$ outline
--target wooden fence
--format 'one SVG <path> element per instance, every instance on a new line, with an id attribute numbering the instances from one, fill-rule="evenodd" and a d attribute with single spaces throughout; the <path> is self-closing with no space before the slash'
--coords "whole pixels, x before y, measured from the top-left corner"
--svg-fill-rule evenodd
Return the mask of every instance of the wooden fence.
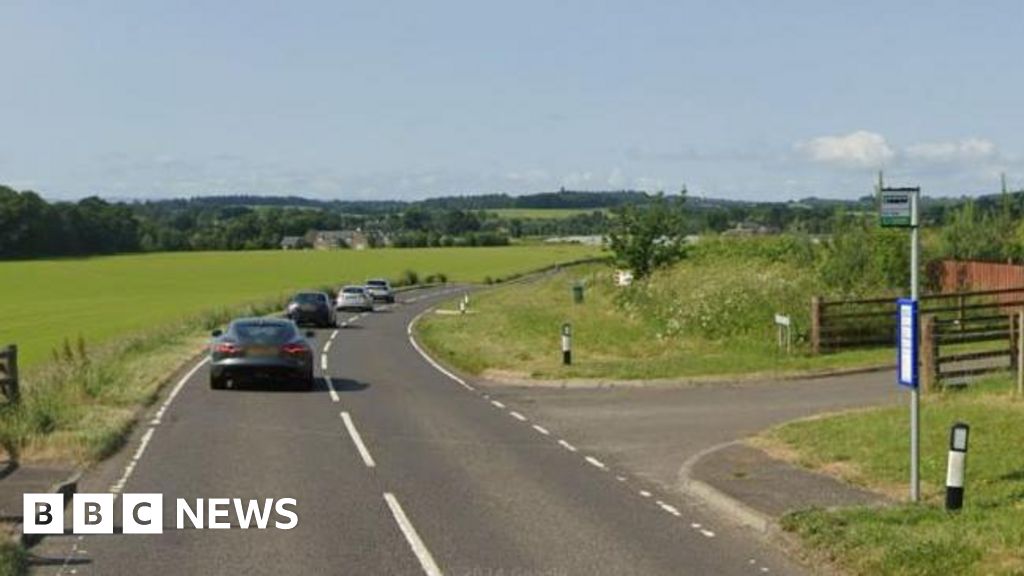
<path id="1" fill-rule="evenodd" d="M 16 403 L 20 400 L 19 379 L 17 357 L 17 347 L 14 345 L 10 345 L 0 350 L 0 391 L 9 403 Z"/>
<path id="2" fill-rule="evenodd" d="M 812 298 L 811 309 L 810 343 L 813 353 L 817 354 L 864 347 L 888 345 L 895 342 L 897 323 L 896 295 L 885 298 L 829 300 L 818 297 Z M 940 322 L 958 322 L 960 327 L 967 327 L 966 323 L 978 319 L 996 316 L 1005 317 L 1010 311 L 1024 306 L 1024 286 L 991 290 L 982 290 L 967 292 L 931 294 L 920 297 L 920 315 L 933 315 Z"/>
<path id="3" fill-rule="evenodd" d="M 970 317 L 963 320 L 939 319 L 932 315 L 926 315 L 921 318 L 920 359 L 921 365 L 921 387 L 927 391 L 948 386 L 963 385 L 975 377 L 1017 369 L 1019 362 L 1019 309 L 1002 314 Z"/>

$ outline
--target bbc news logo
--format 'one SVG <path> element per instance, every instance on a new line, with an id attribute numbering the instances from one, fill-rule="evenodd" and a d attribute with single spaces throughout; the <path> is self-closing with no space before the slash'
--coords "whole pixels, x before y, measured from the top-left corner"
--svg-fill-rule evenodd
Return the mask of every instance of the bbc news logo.
<path id="1" fill-rule="evenodd" d="M 233 498 L 200 498 L 192 500 L 177 498 L 174 507 L 176 529 L 229 529 L 233 528 L 266 530 L 271 527 L 282 530 L 289 530 L 298 526 L 297 501 L 291 498 L 252 500 Z M 71 511 L 72 517 L 72 533 L 77 534 L 114 534 L 115 495 L 107 493 L 78 493 L 73 495 Z M 122 534 L 161 534 L 164 530 L 163 495 L 157 493 L 121 494 L 120 515 Z M 23 497 L 23 534 L 64 534 L 64 494 L 39 494 L 25 493 Z"/>

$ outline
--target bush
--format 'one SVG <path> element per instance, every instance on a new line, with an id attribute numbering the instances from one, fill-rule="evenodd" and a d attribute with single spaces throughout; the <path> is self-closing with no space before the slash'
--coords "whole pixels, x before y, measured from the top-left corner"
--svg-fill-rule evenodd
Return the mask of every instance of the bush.
<path id="1" fill-rule="evenodd" d="M 409 286 L 418 285 L 420 280 L 417 272 L 410 269 L 406 269 L 402 274 L 399 281 L 399 285 Z"/>

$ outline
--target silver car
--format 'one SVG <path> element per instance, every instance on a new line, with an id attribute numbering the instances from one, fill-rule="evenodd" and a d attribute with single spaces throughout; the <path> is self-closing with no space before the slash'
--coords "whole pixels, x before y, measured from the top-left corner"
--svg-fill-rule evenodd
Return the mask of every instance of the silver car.
<path id="1" fill-rule="evenodd" d="M 368 279 L 365 286 L 368 293 L 375 301 L 382 301 L 388 303 L 395 303 L 395 295 L 388 280 L 384 279 Z"/>
<path id="2" fill-rule="evenodd" d="M 336 305 L 336 309 L 347 311 L 358 311 L 362 312 L 373 311 L 374 308 L 373 299 L 367 292 L 363 286 L 356 286 L 346 286 L 339 291 Z"/>

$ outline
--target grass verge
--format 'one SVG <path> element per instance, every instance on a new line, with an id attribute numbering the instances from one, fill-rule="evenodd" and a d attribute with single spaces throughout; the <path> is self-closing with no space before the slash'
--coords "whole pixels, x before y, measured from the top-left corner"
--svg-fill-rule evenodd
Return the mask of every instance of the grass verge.
<path id="1" fill-rule="evenodd" d="M 807 308 L 813 287 L 793 284 L 787 278 L 798 277 L 796 270 L 767 267 L 756 271 L 741 264 L 687 262 L 654 278 L 650 284 L 626 289 L 614 286 L 613 269 L 604 263 L 567 268 L 536 282 L 504 286 L 475 296 L 468 315 L 429 314 L 417 326 L 419 337 L 440 358 L 464 372 L 480 375 L 495 374 L 542 379 L 591 378 L 630 380 L 752 374 L 770 375 L 879 365 L 893 360 L 891 350 L 869 350 L 810 357 L 800 345 L 791 357 L 777 351 L 771 314 L 791 310 L 795 318 Z M 573 365 L 561 365 L 560 328 L 565 321 L 573 325 Z M 571 288 L 577 281 L 585 286 L 584 304 L 574 304 Z"/>
<path id="2" fill-rule="evenodd" d="M 844 570 L 856 574 L 972 575 L 1024 574 L 1024 453 L 1019 449 L 1024 432 L 1024 401 L 1013 398 L 1007 378 L 984 381 L 964 391 L 951 391 L 926 397 L 922 405 L 921 469 L 923 504 L 903 504 L 884 509 L 854 508 L 831 511 L 813 510 L 791 514 L 783 519 L 783 528 L 798 534 L 814 553 L 823 555 Z M 905 406 L 852 412 L 789 423 L 766 433 L 758 442 L 802 465 L 838 476 L 847 481 L 906 500 L 908 475 L 908 415 Z M 959 420 L 972 426 L 971 443 L 967 464 L 966 501 L 964 511 L 952 515 L 942 509 L 949 428 Z"/>
<path id="3" fill-rule="evenodd" d="M 5 541 L 0 544 L 0 576 L 21 576 L 27 573 L 27 563 L 24 549 L 13 542 Z"/>

